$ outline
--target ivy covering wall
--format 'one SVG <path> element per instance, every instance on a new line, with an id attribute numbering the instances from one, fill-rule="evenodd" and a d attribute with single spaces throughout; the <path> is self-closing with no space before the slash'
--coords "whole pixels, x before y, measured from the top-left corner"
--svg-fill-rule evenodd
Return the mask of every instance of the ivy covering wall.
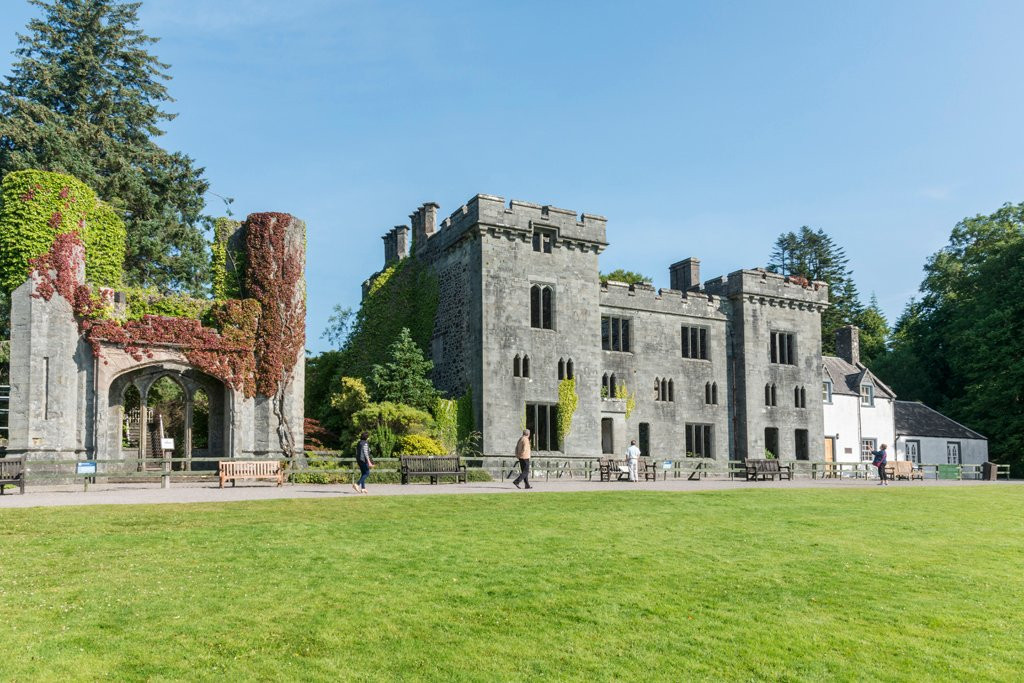
<path id="1" fill-rule="evenodd" d="M 400 337 L 402 329 L 407 327 L 415 344 L 429 357 L 431 351 L 430 346 L 438 306 L 439 288 L 437 277 L 429 267 L 414 258 L 406 258 L 387 268 L 374 279 L 356 315 L 351 332 L 345 343 L 342 362 L 343 374 L 368 379 L 374 365 L 386 363 L 389 346 Z"/>
<path id="2" fill-rule="evenodd" d="M 233 247 L 230 240 L 242 223 L 222 216 L 214 221 L 214 238 L 211 245 L 212 259 L 212 291 L 214 298 L 220 300 L 238 298 L 242 298 L 243 280 L 243 275 L 245 271 L 245 255 L 243 251 Z"/>
<path id="3" fill-rule="evenodd" d="M 99 287 L 120 287 L 122 280 L 126 233 L 124 224 L 111 207 L 100 201 L 92 190 L 72 176 L 44 171 L 28 170 L 8 173 L 0 185 L 0 293 L 8 294 L 23 283 L 29 274 L 30 261 L 48 252 L 58 234 L 77 231 L 85 248 L 86 281 Z"/>

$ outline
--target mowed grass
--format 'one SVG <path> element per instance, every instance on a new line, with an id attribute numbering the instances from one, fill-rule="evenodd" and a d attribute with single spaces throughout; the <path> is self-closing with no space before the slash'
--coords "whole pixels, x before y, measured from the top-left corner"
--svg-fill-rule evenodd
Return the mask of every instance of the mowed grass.
<path id="1" fill-rule="evenodd" d="M 7 680 L 523 680 L 722 680 L 1019 680 L 1024 673 L 1024 486 L 839 490 L 755 490 L 690 493 L 632 492 L 356 498 L 242 503 L 0 510 L 0 678 Z"/>

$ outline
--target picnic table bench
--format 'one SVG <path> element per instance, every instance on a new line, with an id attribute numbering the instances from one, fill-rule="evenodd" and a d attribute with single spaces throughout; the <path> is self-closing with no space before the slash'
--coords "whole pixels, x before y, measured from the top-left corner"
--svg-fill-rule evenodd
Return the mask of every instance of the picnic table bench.
<path id="1" fill-rule="evenodd" d="M 9 458 L 0 458 L 0 495 L 4 494 L 4 490 L 7 485 L 15 485 L 19 486 L 21 495 L 25 493 L 25 460 L 24 456 Z"/>
<path id="2" fill-rule="evenodd" d="M 744 462 L 747 481 L 774 480 L 777 476 L 780 480 L 785 479 L 792 480 L 793 469 L 791 464 L 784 465 L 780 463 L 778 459 L 746 459 Z"/>
<path id="3" fill-rule="evenodd" d="M 238 479 L 273 479 L 277 481 L 277 486 L 282 486 L 284 479 L 284 467 L 282 461 L 272 460 L 262 460 L 260 461 L 218 461 L 218 469 L 220 488 L 224 487 L 225 481 L 231 480 L 233 487 Z"/>
<path id="4" fill-rule="evenodd" d="M 429 476 L 432 484 L 436 484 L 439 477 L 444 476 L 455 476 L 457 482 L 467 483 L 466 465 L 461 463 L 459 456 L 400 456 L 400 462 L 401 484 L 409 484 L 409 476 Z"/>

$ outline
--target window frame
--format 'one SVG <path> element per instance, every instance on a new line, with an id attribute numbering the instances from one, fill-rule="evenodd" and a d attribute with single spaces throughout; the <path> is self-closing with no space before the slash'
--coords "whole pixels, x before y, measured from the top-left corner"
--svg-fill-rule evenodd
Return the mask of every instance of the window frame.
<path id="1" fill-rule="evenodd" d="M 620 353 L 632 353 L 632 317 L 601 315 L 602 350 Z"/>
<path id="2" fill-rule="evenodd" d="M 710 335 L 710 327 L 699 325 L 683 324 L 680 329 L 681 357 L 688 360 L 693 360 L 710 361 L 710 354 L 708 346 L 708 342 Z"/>
<path id="3" fill-rule="evenodd" d="M 822 395 L 823 403 L 831 405 L 833 402 L 833 382 L 830 380 L 822 380 Z"/>
<path id="4" fill-rule="evenodd" d="M 714 425 L 707 423 L 685 423 L 684 430 L 684 452 L 686 457 L 714 458 Z"/>
<path id="5" fill-rule="evenodd" d="M 769 349 L 769 361 L 774 364 L 797 366 L 798 346 L 796 333 L 781 330 L 770 330 Z"/>
<path id="6" fill-rule="evenodd" d="M 870 462 L 873 460 L 872 451 L 877 450 L 878 441 L 877 438 L 865 438 L 861 437 L 861 462 Z"/>
<path id="7" fill-rule="evenodd" d="M 862 383 L 860 386 L 860 405 L 863 407 L 874 407 L 874 386 L 869 383 Z M 864 392 L 866 388 L 868 392 Z"/>
<path id="8" fill-rule="evenodd" d="M 554 286 L 550 284 L 533 282 L 530 288 L 530 327 L 534 329 L 555 330 L 556 302 L 556 294 Z"/>
<path id="9" fill-rule="evenodd" d="M 557 428 L 557 421 L 558 405 L 554 404 L 538 402 L 525 402 L 524 409 L 526 428 L 530 430 L 531 447 L 540 452 L 562 452 L 563 445 L 558 441 Z"/>

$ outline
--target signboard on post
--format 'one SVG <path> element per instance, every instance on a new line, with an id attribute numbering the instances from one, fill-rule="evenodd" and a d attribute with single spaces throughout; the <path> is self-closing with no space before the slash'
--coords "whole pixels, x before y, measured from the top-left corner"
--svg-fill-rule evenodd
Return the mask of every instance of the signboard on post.
<path id="1" fill-rule="evenodd" d="M 166 451 L 167 450 L 173 450 L 175 446 L 173 438 L 161 438 L 161 449 Z"/>
<path id="2" fill-rule="evenodd" d="M 76 462 L 76 475 L 95 475 L 97 472 L 97 467 L 95 462 Z"/>

